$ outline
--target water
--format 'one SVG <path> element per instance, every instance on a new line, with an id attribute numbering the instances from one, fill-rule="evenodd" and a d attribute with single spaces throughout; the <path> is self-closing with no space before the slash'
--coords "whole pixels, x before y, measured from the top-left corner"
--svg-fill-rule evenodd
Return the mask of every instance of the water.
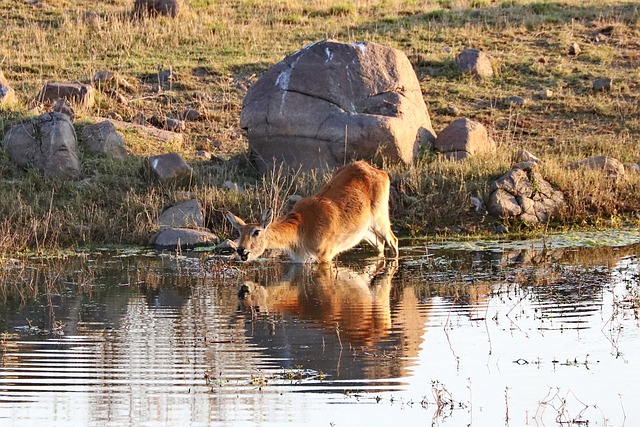
<path id="1" fill-rule="evenodd" d="M 356 252 L 330 267 L 301 268 L 279 261 L 261 262 L 237 267 L 203 254 L 175 257 L 150 253 L 89 253 L 67 259 L 5 260 L 2 265 L 3 283 L 0 287 L 0 358 L 0 426 L 75 425 L 94 426 L 319 425 L 428 425 L 521 426 L 586 425 L 631 426 L 640 424 L 640 411 L 635 383 L 640 374 L 640 323 L 639 319 L 640 245 L 581 248 L 573 246 L 528 246 L 520 242 L 479 249 L 453 245 L 405 248 L 399 264 L 383 263 Z"/>

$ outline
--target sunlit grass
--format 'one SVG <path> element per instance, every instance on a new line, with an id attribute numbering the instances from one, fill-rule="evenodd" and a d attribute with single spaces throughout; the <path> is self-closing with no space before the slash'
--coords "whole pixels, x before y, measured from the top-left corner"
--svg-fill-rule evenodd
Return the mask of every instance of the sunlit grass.
<path id="1" fill-rule="evenodd" d="M 637 174 L 611 184 L 594 173 L 567 171 L 566 164 L 588 156 L 601 154 L 616 157 L 624 163 L 640 162 L 640 148 L 635 142 L 640 134 L 637 41 L 640 37 L 638 3 L 631 1 L 567 1 L 513 0 L 505 1 L 443 0 L 435 1 L 389 0 L 347 2 L 324 0 L 188 1 L 177 18 L 132 18 L 132 2 L 123 0 L 105 2 L 59 1 L 38 9 L 28 3 L 0 0 L 0 67 L 16 91 L 20 104 L 14 109 L 0 111 L 0 132 L 34 115 L 35 96 L 44 83 L 51 81 L 89 82 L 99 69 L 116 71 L 132 86 L 99 89 L 94 110 L 77 112 L 76 128 L 112 112 L 128 122 L 137 114 L 179 117 L 186 108 L 200 109 L 205 117 L 188 125 L 181 138 L 165 144 L 136 130 L 123 130 L 132 159 L 120 163 L 82 153 L 83 170 L 80 182 L 51 183 L 35 172 L 17 168 L 3 151 L 0 155 L 0 197 L 13 203 L 0 208 L 1 248 L 3 252 L 36 247 L 70 246 L 105 242 L 145 243 L 161 210 L 175 201 L 175 190 L 147 182 L 141 172 L 143 157 L 174 150 L 193 162 L 195 150 L 207 150 L 227 161 L 193 163 L 198 176 L 189 190 L 205 204 L 208 225 L 224 237 L 229 231 L 221 213 L 228 208 L 243 217 L 254 218 L 269 203 L 283 211 L 290 192 L 305 196 L 318 189 L 328 177 L 281 174 L 261 179 L 244 157 L 248 144 L 238 121 L 246 88 L 273 64 L 307 44 L 330 37 L 344 42 L 373 41 L 403 50 L 413 62 L 437 133 L 453 120 L 446 110 L 454 104 L 465 116 L 486 124 L 499 147 L 498 154 L 455 164 L 428 153 L 412 166 L 386 165 L 398 190 L 407 197 L 391 207 L 395 226 L 405 234 L 444 233 L 457 226 L 463 233 L 481 232 L 500 220 L 475 213 L 470 197 L 485 197 L 491 181 L 509 169 L 513 153 L 525 147 L 546 161 L 540 169 L 551 182 L 565 190 L 569 204 L 557 227 L 616 224 L 620 221 L 637 221 L 640 199 Z M 493 59 L 497 77 L 480 82 L 456 72 L 454 56 L 465 47 L 483 48 Z M 536 100 L 517 110 L 505 107 L 501 102 L 513 94 L 530 99 L 542 88 L 554 90 L 550 100 Z M 593 94 L 591 84 L 595 77 L 612 77 L 613 92 Z M 176 80 L 159 84 L 153 73 L 172 69 Z M 582 55 L 568 56 L 568 44 L 574 40 L 583 47 Z M 234 181 L 248 190 L 241 193 L 226 190 L 225 181 Z M 613 26 L 612 34 L 590 43 L 595 32 Z M 124 104 L 108 93 L 115 88 L 128 101 Z"/>

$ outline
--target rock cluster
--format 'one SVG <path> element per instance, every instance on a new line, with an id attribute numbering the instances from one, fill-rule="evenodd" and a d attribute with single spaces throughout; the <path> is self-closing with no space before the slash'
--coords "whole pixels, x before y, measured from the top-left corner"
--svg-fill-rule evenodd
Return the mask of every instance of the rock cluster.
<path id="1" fill-rule="evenodd" d="M 565 205 L 564 193 L 556 189 L 537 172 L 533 171 L 534 161 L 529 164 L 518 164 L 491 185 L 489 201 L 487 207 L 489 213 L 503 218 L 516 219 L 528 224 L 544 223 L 559 213 Z"/>

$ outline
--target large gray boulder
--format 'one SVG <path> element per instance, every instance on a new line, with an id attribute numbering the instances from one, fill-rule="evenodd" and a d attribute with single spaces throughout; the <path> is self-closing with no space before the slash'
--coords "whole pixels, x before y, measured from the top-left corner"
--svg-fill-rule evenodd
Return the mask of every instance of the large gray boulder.
<path id="1" fill-rule="evenodd" d="M 77 138 L 74 128 L 68 116 L 60 113 L 52 112 L 35 118 L 29 122 L 13 126 L 5 135 L 2 142 L 13 161 L 24 167 L 35 167 L 47 177 L 59 179 L 74 179 L 80 175 L 80 167 Z"/>
<path id="2" fill-rule="evenodd" d="M 240 124 L 248 133 L 250 154 L 262 171 L 281 163 L 293 168 L 310 169 L 320 167 L 334 168 L 355 159 L 371 160 L 380 154 L 393 161 L 411 163 L 417 151 L 434 140 L 435 136 L 417 78 L 409 60 L 401 51 L 370 42 L 348 44 L 331 41 L 322 41 L 308 46 L 290 55 L 267 71 L 249 90 L 243 102 Z"/>
<path id="3" fill-rule="evenodd" d="M 5 106 L 10 106 L 14 105 L 17 101 L 15 94 L 15 92 L 2 72 L 0 70 L 0 107 Z"/>
<path id="4" fill-rule="evenodd" d="M 460 118 L 455 120 L 444 129 L 438 136 L 433 146 L 437 150 L 442 152 L 449 158 L 455 160 L 461 160 L 475 154 L 494 151 L 496 148 L 495 142 L 491 139 L 485 126 L 479 122 L 471 120 L 467 118 Z"/>
<path id="5" fill-rule="evenodd" d="M 518 219 L 524 223 L 533 224 L 544 223 L 558 214 L 565 205 L 565 200 L 562 192 L 553 188 L 551 184 L 544 179 L 541 174 L 530 169 L 523 169 L 516 166 L 492 184 L 491 191 L 487 208 L 490 214 L 509 219 Z"/>
<path id="6" fill-rule="evenodd" d="M 91 152 L 96 154 L 119 159 L 127 158 L 127 153 L 126 146 L 123 137 L 117 131 L 114 125 L 108 119 L 104 121 L 84 127 L 81 132 L 82 138 Z"/>

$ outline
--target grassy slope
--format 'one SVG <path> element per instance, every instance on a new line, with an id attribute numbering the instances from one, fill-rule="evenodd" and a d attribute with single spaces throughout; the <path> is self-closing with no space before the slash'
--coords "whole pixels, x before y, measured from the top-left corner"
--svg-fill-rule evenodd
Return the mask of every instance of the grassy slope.
<path id="1" fill-rule="evenodd" d="M 176 190 L 146 183 L 140 171 L 140 157 L 178 149 L 188 159 L 200 148 L 232 161 L 220 163 L 195 162 L 200 177 L 191 189 L 205 204 L 209 225 L 223 236 L 230 232 L 218 212 L 228 208 L 254 218 L 265 205 L 284 207 L 287 193 L 308 194 L 325 179 L 314 175 L 303 180 L 279 175 L 260 181 L 243 158 L 247 142 L 237 123 L 246 87 L 271 65 L 308 43 L 329 37 L 342 41 L 374 41 L 403 50 L 414 63 L 437 133 L 454 119 L 446 114 L 448 105 L 456 105 L 463 115 L 485 123 L 500 146 L 499 155 L 476 158 L 462 164 L 448 163 L 430 155 L 410 167 L 389 167 L 397 186 L 411 198 L 393 209 L 395 226 L 409 234 L 444 233 L 453 228 L 472 233 L 484 230 L 493 221 L 471 212 L 470 195 L 484 194 L 490 181 L 508 169 L 514 152 L 523 147 L 546 160 L 541 172 L 566 192 L 570 205 L 558 226 L 587 225 L 619 225 L 621 214 L 640 211 L 639 177 L 612 184 L 596 174 L 565 171 L 564 164 L 594 154 L 607 154 L 627 163 L 640 161 L 640 87 L 640 7 L 634 1 L 431 1 L 389 0 L 352 2 L 284 0 L 189 0 L 178 19 L 134 20 L 129 16 L 133 1 L 44 1 L 43 7 L 7 0 L 0 0 L 0 18 L 4 26 L 0 39 L 0 67 L 20 97 L 20 111 L 0 111 L 0 132 L 26 116 L 40 87 L 47 81 L 89 81 L 96 71 L 105 68 L 116 71 L 135 86 L 121 92 L 129 101 L 125 105 L 102 93 L 93 111 L 79 112 L 79 127 L 85 117 L 116 112 L 128 121 L 137 113 L 177 116 L 188 107 L 206 110 L 207 119 L 188 124 L 183 147 L 161 147 L 136 134 L 126 134 L 128 148 L 134 156 L 129 162 L 113 162 L 83 154 L 83 179 L 79 182 L 51 183 L 32 171 L 19 170 L 0 152 L 0 198 L 16 202 L 0 206 L 0 251 L 93 243 L 143 243 L 154 229 L 153 221 L 162 209 L 184 196 Z M 453 64 L 455 54 L 465 47 L 482 48 L 494 58 L 498 76 L 481 83 L 457 73 Z M 529 98 L 542 87 L 552 89 L 556 95 L 551 100 L 533 101 L 518 110 L 502 106 L 503 98 L 514 95 Z M 594 77 L 613 77 L 613 93 L 593 94 L 590 83 Z M 149 75 L 166 68 L 175 71 L 177 79 L 159 89 Z M 227 179 L 252 186 L 242 195 L 220 189 Z M 614 34 L 597 42 L 588 42 L 589 36 L 610 25 Z M 579 42 L 584 52 L 577 57 L 566 54 L 571 41 Z M 83 20 L 83 13 L 91 11 L 99 16 L 97 23 Z"/>

